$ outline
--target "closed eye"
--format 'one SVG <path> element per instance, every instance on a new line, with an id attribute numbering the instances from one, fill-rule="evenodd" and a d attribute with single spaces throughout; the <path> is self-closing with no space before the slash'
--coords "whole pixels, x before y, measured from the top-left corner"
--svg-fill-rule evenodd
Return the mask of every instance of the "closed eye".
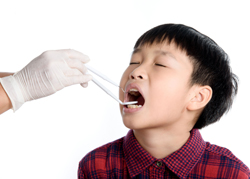
<path id="1" fill-rule="evenodd" d="M 163 67 L 167 67 L 166 66 L 159 64 L 155 64 L 155 65 Z"/>
<path id="2" fill-rule="evenodd" d="M 131 62 L 130 65 L 137 64 L 141 64 L 138 62 Z"/>

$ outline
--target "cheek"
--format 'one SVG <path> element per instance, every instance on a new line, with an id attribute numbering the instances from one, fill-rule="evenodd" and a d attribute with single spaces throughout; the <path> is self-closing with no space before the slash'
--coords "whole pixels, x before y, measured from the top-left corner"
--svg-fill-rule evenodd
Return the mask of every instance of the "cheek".
<path id="1" fill-rule="evenodd" d="M 125 70 L 121 78 L 120 83 L 120 88 L 121 86 L 124 90 L 127 80 L 128 80 L 128 70 Z"/>
<path id="2" fill-rule="evenodd" d="M 129 78 L 129 74 L 132 73 L 129 71 L 132 71 L 127 68 L 124 72 L 121 78 L 120 83 L 120 87 L 125 90 L 125 86 Z M 124 99 L 124 93 L 119 87 L 119 98 L 123 103 Z M 120 111 L 122 112 L 123 107 L 124 106 L 120 105 Z"/>
<path id="3" fill-rule="evenodd" d="M 186 91 L 187 86 L 183 84 L 186 84 L 186 81 L 179 78 L 172 77 L 164 80 L 156 81 L 154 82 L 157 82 L 153 85 L 154 87 L 152 91 L 152 96 L 151 101 L 154 105 L 154 109 L 157 110 L 157 108 L 162 110 L 163 109 L 167 109 L 172 110 L 176 108 L 177 106 L 181 106 L 185 99 Z"/>
<path id="4" fill-rule="evenodd" d="M 125 86 L 129 79 L 129 76 L 132 71 L 133 70 L 128 67 L 124 72 L 121 78 L 120 83 L 120 87 L 124 89 L 125 91 Z M 120 88 L 119 93 L 120 100 L 122 96 L 122 99 L 124 94 L 123 92 Z"/>

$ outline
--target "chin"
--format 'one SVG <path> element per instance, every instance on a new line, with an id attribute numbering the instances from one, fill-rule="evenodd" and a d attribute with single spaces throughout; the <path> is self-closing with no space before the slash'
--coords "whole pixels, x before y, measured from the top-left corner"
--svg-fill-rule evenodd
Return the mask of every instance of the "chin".
<path id="1" fill-rule="evenodd" d="M 123 124 L 128 128 L 133 130 L 137 130 L 146 129 L 150 127 L 148 126 L 147 125 L 144 121 L 145 120 L 139 120 L 144 118 L 140 117 L 142 118 L 138 117 L 133 117 L 129 116 L 128 118 L 128 116 L 124 117 L 123 115 Z"/>
<path id="2" fill-rule="evenodd" d="M 130 117 L 123 117 L 123 124 L 128 128 L 134 130 L 141 128 L 140 122 L 138 120 L 138 122 L 134 119 Z"/>

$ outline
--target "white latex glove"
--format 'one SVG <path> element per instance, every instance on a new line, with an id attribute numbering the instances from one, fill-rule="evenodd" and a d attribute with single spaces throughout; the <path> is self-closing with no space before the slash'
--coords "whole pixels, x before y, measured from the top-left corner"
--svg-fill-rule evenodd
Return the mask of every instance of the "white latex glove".
<path id="1" fill-rule="evenodd" d="M 43 53 L 30 62 L 29 64 L 20 71 L 16 73 L 12 76 L 8 76 L 0 79 L 2 85 L 9 97 L 12 103 L 13 109 L 15 111 L 20 108 L 22 104 L 28 101 L 44 97 L 52 94 L 58 91 L 67 86 L 75 84 L 80 84 L 84 87 L 87 87 L 87 82 L 91 80 L 92 76 L 86 73 L 87 69 L 83 64 L 88 62 L 89 58 L 85 55 L 81 53 L 74 50 L 69 49 L 67 50 L 63 50 L 47 51 Z"/>

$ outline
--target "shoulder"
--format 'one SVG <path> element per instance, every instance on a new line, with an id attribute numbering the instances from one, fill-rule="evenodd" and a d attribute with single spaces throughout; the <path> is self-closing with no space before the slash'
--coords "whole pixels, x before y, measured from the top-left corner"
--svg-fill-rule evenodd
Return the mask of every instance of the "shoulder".
<path id="1" fill-rule="evenodd" d="M 208 169 L 211 168 L 214 172 L 214 169 L 218 170 L 218 172 L 221 172 L 228 175 L 228 174 L 232 175 L 229 177 L 238 178 L 244 178 L 249 179 L 250 175 L 250 171 L 248 167 L 229 150 L 229 149 L 215 145 L 211 144 L 208 141 L 206 144 L 206 148 L 203 157 L 203 162 L 205 161 L 207 164 Z"/>
<path id="2" fill-rule="evenodd" d="M 121 160 L 123 160 L 123 139 L 125 138 L 121 138 L 119 139 L 114 141 L 106 144 L 95 149 L 90 152 L 85 156 L 83 158 L 80 162 L 79 165 L 79 169 L 77 170 L 82 170 L 77 172 L 79 172 L 88 174 L 94 171 L 103 171 L 105 174 L 105 171 L 110 170 L 111 170 L 112 166 L 113 165 L 114 165 Z"/>

